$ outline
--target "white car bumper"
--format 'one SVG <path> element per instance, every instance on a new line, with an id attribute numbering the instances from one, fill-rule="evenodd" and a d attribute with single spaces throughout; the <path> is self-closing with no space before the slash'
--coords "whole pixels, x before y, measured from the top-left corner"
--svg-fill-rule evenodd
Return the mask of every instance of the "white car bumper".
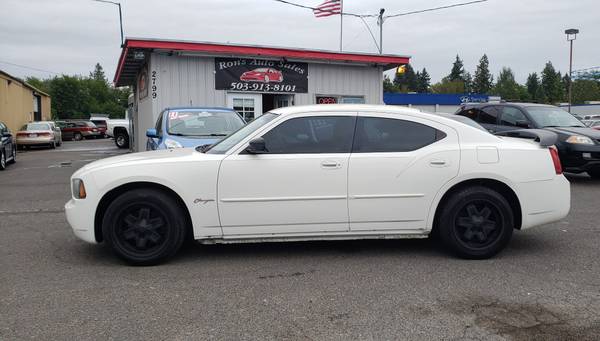
<path id="1" fill-rule="evenodd" d="M 521 229 L 524 229 L 560 220 L 566 217 L 569 214 L 571 198 L 569 181 L 562 175 L 554 177 L 553 180 L 519 183 L 519 197 L 521 201 L 522 213 L 523 220 Z"/>
<path id="2" fill-rule="evenodd" d="M 94 223 L 94 214 L 89 212 L 95 212 L 96 210 L 95 203 L 87 199 L 78 200 L 73 198 L 65 204 L 65 210 L 67 219 L 77 237 L 87 242 L 96 244 L 97 242 L 95 238 Z M 87 207 L 91 205 L 95 207 Z"/>

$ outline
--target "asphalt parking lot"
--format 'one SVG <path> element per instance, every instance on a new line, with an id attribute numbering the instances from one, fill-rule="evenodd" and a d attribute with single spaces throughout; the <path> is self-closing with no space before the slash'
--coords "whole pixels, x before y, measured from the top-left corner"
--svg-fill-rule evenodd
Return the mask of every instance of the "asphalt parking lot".
<path id="1" fill-rule="evenodd" d="M 492 260 L 469 261 L 452 258 L 428 240 L 285 243 L 205 246 L 192 244 L 168 264 L 154 267 L 129 267 L 118 261 L 106 247 L 85 244 L 74 237 L 64 215 L 63 205 L 69 198 L 69 177 L 79 167 L 94 160 L 121 153 L 111 140 L 66 142 L 56 150 L 33 150 L 18 154 L 18 162 L 0 173 L 0 340 L 38 339 L 59 340 L 105 339 L 126 340 L 250 339 L 369 340 L 600 340 L 600 183 L 585 176 L 569 176 L 572 186 L 572 213 L 561 222 L 515 233 L 509 248 Z"/>

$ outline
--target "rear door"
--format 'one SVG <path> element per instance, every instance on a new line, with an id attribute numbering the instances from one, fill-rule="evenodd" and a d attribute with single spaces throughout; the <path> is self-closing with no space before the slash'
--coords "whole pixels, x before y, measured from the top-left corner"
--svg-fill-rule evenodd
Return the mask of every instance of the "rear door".
<path id="1" fill-rule="evenodd" d="M 426 228 L 426 222 L 433 199 L 441 187 L 458 174 L 460 153 L 457 133 L 453 128 L 421 118 L 399 115 L 393 115 L 383 118 L 375 114 L 360 113 L 357 122 L 354 142 L 349 164 L 348 186 L 350 231 L 409 230 L 421 231 Z"/>

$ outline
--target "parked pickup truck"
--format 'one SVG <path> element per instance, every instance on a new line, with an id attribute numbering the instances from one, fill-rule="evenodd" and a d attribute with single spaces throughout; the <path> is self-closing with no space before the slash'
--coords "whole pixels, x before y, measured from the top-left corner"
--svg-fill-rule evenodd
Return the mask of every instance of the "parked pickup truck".
<path id="1" fill-rule="evenodd" d="M 114 138 L 115 143 L 117 147 L 122 148 L 129 148 L 129 134 L 130 128 L 129 124 L 129 119 L 108 119 L 107 124 L 106 135 Z"/>

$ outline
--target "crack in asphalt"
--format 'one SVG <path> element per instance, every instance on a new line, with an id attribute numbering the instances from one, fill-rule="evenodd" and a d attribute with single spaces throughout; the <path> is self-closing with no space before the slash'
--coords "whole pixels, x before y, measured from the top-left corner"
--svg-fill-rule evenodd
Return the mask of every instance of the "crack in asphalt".
<path id="1" fill-rule="evenodd" d="M 64 208 L 53 208 L 51 209 L 36 209 L 14 210 L 0 210 L 0 215 L 17 215 L 27 214 L 48 213 L 62 213 L 65 211 Z"/>

